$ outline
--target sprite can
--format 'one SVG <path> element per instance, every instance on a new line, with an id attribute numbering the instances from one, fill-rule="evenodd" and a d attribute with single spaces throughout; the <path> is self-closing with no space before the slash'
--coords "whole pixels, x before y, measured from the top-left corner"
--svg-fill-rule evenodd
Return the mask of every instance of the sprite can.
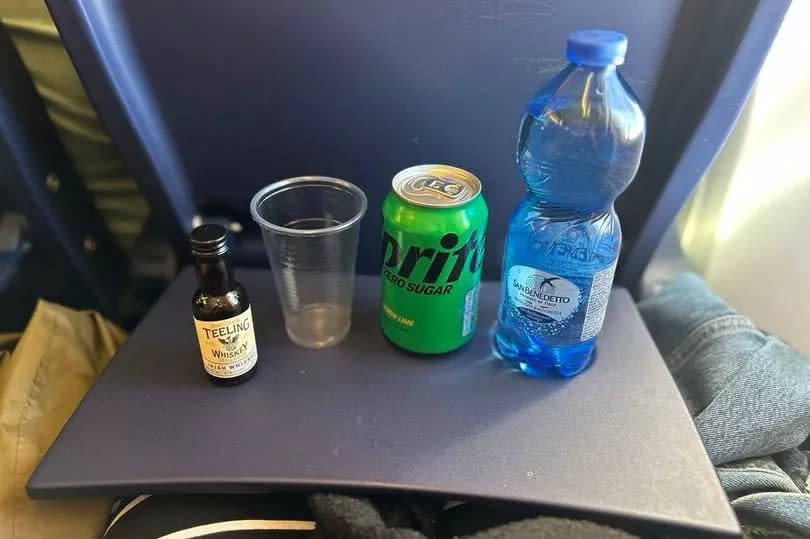
<path id="1" fill-rule="evenodd" d="M 444 165 L 420 165 L 403 170 L 393 178 L 392 189 L 383 202 L 382 278 L 382 298 L 381 321 L 384 334 L 398 346 L 417 353 L 434 354 L 448 352 L 463 345 L 473 337 L 476 328 L 479 286 L 483 259 L 488 210 L 481 193 L 481 184 L 477 177 L 462 169 Z"/>

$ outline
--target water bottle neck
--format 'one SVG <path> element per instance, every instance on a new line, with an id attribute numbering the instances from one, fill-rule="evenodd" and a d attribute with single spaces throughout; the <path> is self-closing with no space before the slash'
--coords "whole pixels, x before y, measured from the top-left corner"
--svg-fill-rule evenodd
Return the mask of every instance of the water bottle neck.
<path id="1" fill-rule="evenodd" d="M 573 71 L 579 73 L 584 73 L 588 74 L 591 73 L 604 76 L 614 76 L 618 73 L 617 66 L 612 64 L 605 66 L 595 66 L 583 64 L 572 63 L 570 65 Z"/>
<path id="2" fill-rule="evenodd" d="M 621 79 L 619 72 L 616 65 L 598 66 L 594 66 L 582 64 L 569 64 L 567 69 L 568 75 L 566 79 L 568 83 L 581 89 L 582 95 L 586 96 L 596 92 L 600 93 L 609 91 L 609 88 L 617 88 L 617 79 Z"/>

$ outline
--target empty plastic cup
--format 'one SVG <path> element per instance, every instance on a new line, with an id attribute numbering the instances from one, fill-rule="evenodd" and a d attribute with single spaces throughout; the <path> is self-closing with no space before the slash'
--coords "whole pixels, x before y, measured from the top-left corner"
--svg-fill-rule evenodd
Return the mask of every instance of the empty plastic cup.
<path id="1" fill-rule="evenodd" d="M 278 292 L 288 335 L 295 344 L 308 348 L 324 348 L 338 343 L 345 337 L 350 328 L 355 265 L 360 221 L 367 208 L 367 197 L 358 187 L 344 180 L 318 176 L 308 176 L 287 179 L 271 184 L 256 193 L 251 202 L 252 217 L 261 227 L 265 246 Z"/>

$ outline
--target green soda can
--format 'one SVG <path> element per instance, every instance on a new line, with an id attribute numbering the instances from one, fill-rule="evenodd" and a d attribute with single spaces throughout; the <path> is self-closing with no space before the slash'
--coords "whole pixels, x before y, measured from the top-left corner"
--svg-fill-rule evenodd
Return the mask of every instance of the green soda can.
<path id="1" fill-rule="evenodd" d="M 382 298 L 381 321 L 383 332 L 395 344 L 409 351 L 427 354 L 445 353 L 460 347 L 473 337 L 476 327 L 479 288 L 488 215 L 488 209 L 481 193 L 481 184 L 476 176 L 462 169 L 444 165 L 422 165 L 408 168 L 398 173 L 392 181 L 392 190 L 383 201 L 382 280 Z"/>

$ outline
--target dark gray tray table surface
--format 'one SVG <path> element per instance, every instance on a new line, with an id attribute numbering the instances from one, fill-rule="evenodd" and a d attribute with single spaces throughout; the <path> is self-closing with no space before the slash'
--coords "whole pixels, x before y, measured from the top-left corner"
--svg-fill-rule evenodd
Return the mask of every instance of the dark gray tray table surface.
<path id="1" fill-rule="evenodd" d="M 193 268 L 184 270 L 126 342 L 81 403 L 28 482 L 28 492 L 35 498 L 189 492 L 245 492 L 281 489 L 406 492 L 460 500 L 498 500 L 529 503 L 561 511 L 626 518 L 701 533 L 735 536 L 740 530 L 682 400 L 627 291 L 614 289 L 593 364 L 573 379 L 533 379 L 504 368 L 490 353 L 490 333 L 500 294 L 499 283 L 482 284 L 478 333 L 469 345 L 447 356 L 427 357 L 404 353 L 385 339 L 379 328 L 379 278 L 359 275 L 356 280 L 352 330 L 344 342 L 330 349 L 315 351 L 294 347 L 286 336 L 271 274 L 264 270 L 237 270 L 237 276 L 251 296 L 261 367 L 252 382 L 231 389 L 212 386 L 202 371 L 189 304 L 195 285 Z"/>

